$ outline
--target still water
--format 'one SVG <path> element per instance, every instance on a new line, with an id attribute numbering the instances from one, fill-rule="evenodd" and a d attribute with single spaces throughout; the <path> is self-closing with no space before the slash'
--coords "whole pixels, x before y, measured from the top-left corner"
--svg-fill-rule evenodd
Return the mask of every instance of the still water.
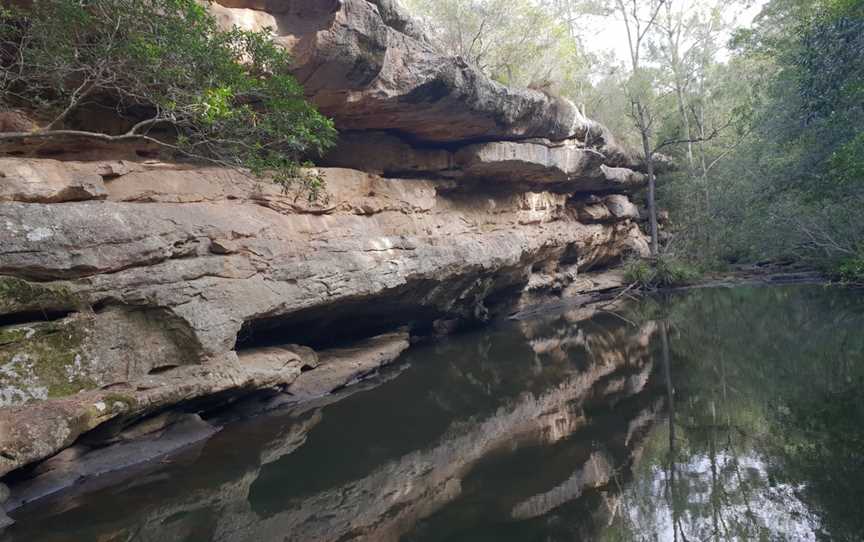
<path id="1" fill-rule="evenodd" d="M 399 367 L 352 391 L 347 398 L 230 423 L 211 440 L 169 461 L 143 470 L 123 483 L 19 510 L 3 542 L 36 541 L 401 541 L 732 541 L 745 540 L 860 541 L 864 535 L 864 291 L 801 285 L 766 288 L 707 289 L 646 299 L 612 313 L 560 312 L 532 320 L 507 323 L 410 349 Z"/>

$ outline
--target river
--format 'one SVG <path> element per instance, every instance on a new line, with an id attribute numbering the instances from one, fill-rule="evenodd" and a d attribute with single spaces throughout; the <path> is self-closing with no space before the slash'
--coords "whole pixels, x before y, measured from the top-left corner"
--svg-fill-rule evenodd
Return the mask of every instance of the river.
<path id="1" fill-rule="evenodd" d="M 197 542 L 222 541 L 615 541 L 862 540 L 864 522 L 864 291 L 811 285 L 701 289 L 650 297 L 610 311 L 563 310 L 528 320 L 506 322 L 410 348 L 394 368 L 335 397 L 298 407 L 277 409 L 251 418 L 240 416 L 249 403 L 222 414 L 225 428 L 206 442 L 118 480 L 110 480 L 19 509 L 2 541 Z"/>

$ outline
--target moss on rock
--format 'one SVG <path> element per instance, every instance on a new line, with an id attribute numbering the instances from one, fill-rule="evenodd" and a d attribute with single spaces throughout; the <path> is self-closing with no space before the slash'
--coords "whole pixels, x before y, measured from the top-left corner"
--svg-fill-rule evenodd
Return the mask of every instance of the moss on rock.
<path id="1" fill-rule="evenodd" d="M 27 402 L 68 396 L 97 386 L 92 374 L 91 362 L 85 348 L 85 342 L 89 333 L 89 320 L 79 315 L 58 321 L 37 323 L 12 327 L 0 328 L 0 406 L 8 406 Z"/>
<path id="2" fill-rule="evenodd" d="M 14 277 L 0 277 L 0 314 L 5 314 L 37 310 L 75 309 L 81 305 L 81 301 L 77 295 L 70 290 L 68 286 L 55 284 L 49 285 L 33 283 Z"/>

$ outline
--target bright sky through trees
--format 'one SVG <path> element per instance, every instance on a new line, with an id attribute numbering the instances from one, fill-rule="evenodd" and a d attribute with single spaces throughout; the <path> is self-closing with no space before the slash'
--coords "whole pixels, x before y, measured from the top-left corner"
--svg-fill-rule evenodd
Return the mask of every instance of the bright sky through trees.
<path id="1" fill-rule="evenodd" d="M 622 24 L 611 23 L 607 17 L 593 16 L 585 16 L 582 26 L 585 38 L 584 45 L 592 53 L 600 54 L 612 51 L 620 61 L 629 57 L 626 33 Z M 767 2 L 767 0 L 755 0 L 749 7 L 731 6 L 723 15 L 726 20 L 739 26 L 750 26 L 753 21 Z M 704 0 L 688 0 L 694 4 L 704 3 Z"/>

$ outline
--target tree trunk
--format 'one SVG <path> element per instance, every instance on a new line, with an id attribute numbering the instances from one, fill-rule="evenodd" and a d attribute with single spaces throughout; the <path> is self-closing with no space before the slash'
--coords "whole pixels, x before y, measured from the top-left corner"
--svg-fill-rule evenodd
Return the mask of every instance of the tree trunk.
<path id="1" fill-rule="evenodd" d="M 676 95 L 678 104 L 679 114 L 682 120 L 684 133 L 684 137 L 687 141 L 687 151 L 688 163 L 691 170 L 694 170 L 694 159 L 692 137 L 690 124 L 690 120 L 685 108 L 685 101 L 682 86 L 679 80 L 679 77 L 676 72 L 675 79 L 676 77 Z"/>
<path id="2" fill-rule="evenodd" d="M 700 163 L 702 172 L 701 179 L 703 191 L 705 208 L 704 207 L 705 216 L 702 222 L 704 229 L 705 248 L 704 253 L 710 254 L 712 238 L 711 239 L 710 223 L 712 211 L 711 207 L 710 188 L 708 174 L 709 173 L 706 159 L 705 144 L 705 112 L 704 105 L 701 105 L 699 115 L 699 134 L 700 140 L 699 144 L 700 158 Z"/>
<path id="3" fill-rule="evenodd" d="M 647 205 L 649 214 L 650 234 L 651 240 L 650 247 L 652 257 L 656 257 L 659 253 L 658 230 L 658 224 L 656 202 L 656 179 L 654 171 L 653 154 L 650 147 L 650 134 L 646 133 L 646 129 L 642 129 L 641 132 L 643 147 L 648 178 L 648 198 Z"/>

